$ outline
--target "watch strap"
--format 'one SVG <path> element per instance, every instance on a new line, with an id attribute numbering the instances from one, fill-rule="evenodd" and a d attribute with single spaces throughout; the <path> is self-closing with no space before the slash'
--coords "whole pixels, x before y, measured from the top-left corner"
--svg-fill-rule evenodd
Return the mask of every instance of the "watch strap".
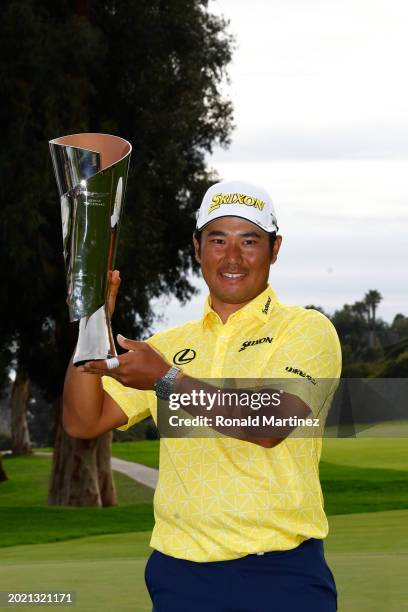
<path id="1" fill-rule="evenodd" d="M 180 368 L 173 366 L 166 372 L 166 374 L 155 383 L 154 387 L 157 398 L 164 400 L 168 400 L 173 392 L 176 378 L 178 373 L 180 372 Z"/>

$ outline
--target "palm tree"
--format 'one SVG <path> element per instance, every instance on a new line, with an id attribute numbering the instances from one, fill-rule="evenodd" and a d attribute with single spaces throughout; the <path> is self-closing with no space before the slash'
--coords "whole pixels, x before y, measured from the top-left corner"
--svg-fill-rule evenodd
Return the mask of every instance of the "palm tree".
<path id="1" fill-rule="evenodd" d="M 366 294 L 364 298 L 364 302 L 367 306 L 368 310 L 368 316 L 370 328 L 369 339 L 369 347 L 372 348 L 375 346 L 375 336 L 376 314 L 376 310 L 382 299 L 382 295 L 376 290 L 369 290 Z"/>

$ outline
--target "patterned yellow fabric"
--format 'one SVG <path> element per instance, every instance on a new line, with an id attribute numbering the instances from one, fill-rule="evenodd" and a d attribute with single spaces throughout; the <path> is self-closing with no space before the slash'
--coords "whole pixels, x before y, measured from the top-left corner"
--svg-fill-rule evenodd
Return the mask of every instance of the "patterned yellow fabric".
<path id="1" fill-rule="evenodd" d="M 292 549 L 308 537 L 324 538 L 328 531 L 319 479 L 318 465 L 321 449 L 321 439 L 289 437 L 274 448 L 266 449 L 252 443 L 225 437 L 216 438 L 162 439 L 160 443 L 160 461 L 159 480 L 154 499 L 156 521 L 151 540 L 151 547 L 175 557 L 201 562 L 233 559 L 257 552 Z M 279 303 L 272 288 L 268 286 L 258 297 L 230 316 L 224 325 L 207 300 L 203 318 L 156 334 L 147 341 L 173 363 L 174 355 L 186 349 L 194 351 L 196 356 L 182 368 L 186 374 L 199 378 L 298 378 L 305 375 L 315 378 L 339 379 L 341 367 L 341 352 L 336 332 L 330 321 L 319 312 Z M 156 419 L 157 409 L 154 393 L 125 388 L 113 379 L 104 376 L 103 386 L 127 415 L 129 420 L 125 430 L 150 414 Z M 306 401 L 314 413 L 320 411 L 322 400 L 328 404 L 330 397 L 322 398 L 315 389 L 318 385 L 308 384 Z M 268 337 L 273 340 L 247 345 L 244 350 L 240 350 L 244 342 L 259 340 Z"/>

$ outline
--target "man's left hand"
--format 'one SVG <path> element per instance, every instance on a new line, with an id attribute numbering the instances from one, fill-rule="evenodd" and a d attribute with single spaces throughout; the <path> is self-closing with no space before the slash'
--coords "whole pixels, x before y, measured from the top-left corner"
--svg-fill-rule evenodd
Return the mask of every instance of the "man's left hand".
<path id="1" fill-rule="evenodd" d="M 88 362 L 78 369 L 84 373 L 111 376 L 126 386 L 142 390 L 149 390 L 154 389 L 154 385 L 158 380 L 164 376 L 171 366 L 162 356 L 147 343 L 139 341 L 129 340 L 120 335 L 117 336 L 118 344 L 123 348 L 128 349 L 128 353 L 118 356 L 119 363 L 119 367 L 109 370 L 105 360 L 97 360 Z"/>

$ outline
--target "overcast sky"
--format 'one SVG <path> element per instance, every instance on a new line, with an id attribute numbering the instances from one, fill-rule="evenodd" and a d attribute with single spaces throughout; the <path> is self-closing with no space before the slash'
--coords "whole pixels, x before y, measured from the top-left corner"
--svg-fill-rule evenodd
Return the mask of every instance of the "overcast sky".
<path id="1" fill-rule="evenodd" d="M 406 77 L 408 2 L 403 0 L 212 0 L 210 7 L 230 20 L 230 31 L 237 38 L 234 59 L 229 71 L 231 82 L 224 91 L 233 100 L 236 126 L 229 150 L 216 150 L 208 162 L 225 179 L 241 178 L 261 184 L 270 191 L 277 210 L 280 230 L 284 237 L 280 259 L 272 269 L 270 279 L 282 302 L 320 305 L 330 312 L 343 305 L 361 299 L 368 289 L 378 289 L 384 297 L 378 314 L 389 321 L 398 311 L 408 315 L 408 238 L 408 86 Z M 202 293 L 182 309 L 176 300 L 160 303 L 165 318 L 155 326 L 159 329 L 200 317 L 205 291 L 202 281 L 194 280 Z"/>

